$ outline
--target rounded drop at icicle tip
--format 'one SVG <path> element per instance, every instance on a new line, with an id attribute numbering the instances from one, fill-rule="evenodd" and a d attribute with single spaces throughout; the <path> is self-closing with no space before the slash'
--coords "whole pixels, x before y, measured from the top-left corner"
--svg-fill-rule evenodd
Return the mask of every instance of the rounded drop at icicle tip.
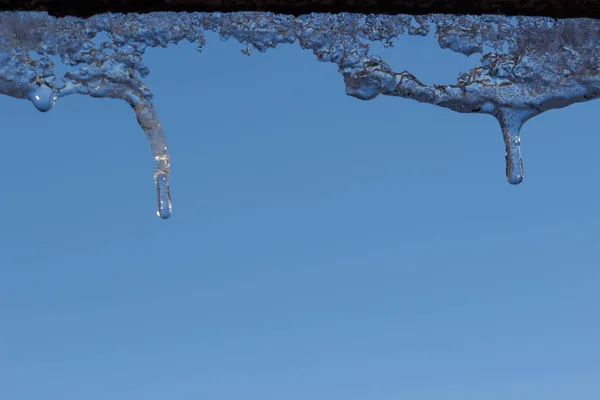
<path id="1" fill-rule="evenodd" d="M 167 219 L 171 216 L 172 210 L 168 177 L 166 174 L 162 173 L 157 175 L 155 181 L 156 181 L 157 197 L 158 202 L 157 213 L 158 216 L 163 219 Z"/>
<path id="2" fill-rule="evenodd" d="M 512 146 L 508 144 L 505 156 L 506 160 L 506 177 L 508 182 L 512 185 L 517 185 L 522 183 L 524 175 L 523 167 L 519 145 L 519 141 L 517 137 L 517 139 L 511 142 L 515 144 Z"/>
<path id="3" fill-rule="evenodd" d="M 46 85 L 41 85 L 34 88 L 29 91 L 27 97 L 34 105 L 38 110 L 42 112 L 46 112 L 52 109 L 56 102 L 57 96 L 54 90 Z"/>

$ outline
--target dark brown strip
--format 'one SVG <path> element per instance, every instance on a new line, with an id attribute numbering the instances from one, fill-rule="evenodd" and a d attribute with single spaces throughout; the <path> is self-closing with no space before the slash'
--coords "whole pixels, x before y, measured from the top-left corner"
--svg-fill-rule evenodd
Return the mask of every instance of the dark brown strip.
<path id="1" fill-rule="evenodd" d="M 545 16 L 561 18 L 587 17 L 592 18 L 600 18 L 600 0 L 348 0 L 344 1 L 338 0 L 0 0 L 0 11 L 48 11 L 51 15 L 62 16 L 68 15 L 84 17 L 105 12 L 127 13 L 132 12 L 145 13 L 155 11 L 219 11 L 223 12 L 246 11 L 268 11 L 279 13 L 298 15 L 314 12 L 327 12 L 334 13 L 347 12 L 389 14 L 425 14 L 434 13 L 457 14 L 492 14 Z"/>

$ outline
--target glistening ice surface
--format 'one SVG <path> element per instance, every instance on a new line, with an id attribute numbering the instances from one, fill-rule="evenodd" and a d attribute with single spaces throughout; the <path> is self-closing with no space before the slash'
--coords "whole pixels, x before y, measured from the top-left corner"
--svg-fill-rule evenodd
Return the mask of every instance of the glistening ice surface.
<path id="1" fill-rule="evenodd" d="M 527 120 L 547 110 L 597 98 L 600 85 L 598 74 L 598 40 L 600 21 L 587 19 L 555 19 L 526 17 L 432 15 L 427 16 L 339 14 L 313 14 L 297 17 L 267 13 L 162 13 L 117 15 L 105 14 L 85 19 L 69 17 L 55 18 L 43 13 L 24 13 L 0 12 L 0 93 L 29 100 L 41 111 L 49 111 L 61 97 L 71 94 L 81 94 L 122 99 L 130 104 L 151 145 L 155 160 L 154 177 L 157 187 L 158 215 L 167 219 L 171 213 L 169 189 L 169 156 L 165 137 L 152 103 L 152 94 L 142 81 L 150 72 L 143 62 L 143 54 L 148 47 L 162 47 L 185 40 L 196 43 L 200 51 L 205 42 L 203 31 L 217 31 L 223 40 L 233 37 L 248 46 L 242 53 L 249 54 L 255 49 L 263 52 L 282 43 L 298 43 L 302 48 L 312 50 L 318 60 L 337 63 L 344 79 L 347 94 L 363 100 L 373 99 L 380 94 L 409 98 L 466 113 L 483 113 L 495 116 L 499 121 L 506 146 L 506 175 L 510 183 L 517 184 L 524 180 L 520 151 L 520 129 Z M 428 36 L 432 31 L 441 47 L 466 55 L 481 54 L 481 60 L 472 70 L 460 75 L 454 85 L 425 85 L 408 71 L 395 72 L 378 55 L 369 55 L 369 42 L 380 41 L 387 47 L 401 34 Z"/>

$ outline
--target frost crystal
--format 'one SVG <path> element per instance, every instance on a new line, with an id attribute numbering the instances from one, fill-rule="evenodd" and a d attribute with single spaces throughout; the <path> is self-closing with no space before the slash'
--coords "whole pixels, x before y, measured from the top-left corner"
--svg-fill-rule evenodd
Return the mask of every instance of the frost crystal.
<path id="1" fill-rule="evenodd" d="M 85 19 L 69 17 L 53 18 L 44 13 L 22 12 L 2 12 L 0 16 L 0 93 L 29 100 L 41 111 L 49 111 L 61 97 L 74 93 L 122 99 L 130 104 L 151 145 L 155 161 L 154 179 L 157 185 L 159 217 L 168 218 L 171 213 L 168 178 L 170 162 L 165 137 L 152 104 L 152 94 L 141 80 L 150 72 L 141 59 L 147 47 L 162 47 L 185 40 L 197 43 L 199 51 L 205 43 L 203 32 L 207 30 L 218 32 L 222 39 L 234 38 L 247 46 L 243 53 L 250 55 L 253 49 L 263 52 L 280 44 L 298 42 L 302 48 L 312 50 L 319 61 L 337 63 L 345 81 L 347 94 L 363 100 L 373 99 L 380 94 L 407 98 L 448 108 L 461 113 L 484 113 L 494 115 L 500 123 L 506 146 L 506 174 L 510 183 L 519 184 L 523 178 L 519 133 L 524 122 L 545 111 L 596 98 L 600 90 L 598 42 L 600 21 L 588 19 L 555 19 L 526 17 L 430 15 L 426 16 L 339 14 L 313 14 L 297 17 L 267 13 L 197 13 L 105 14 Z M 408 71 L 396 72 L 377 55 L 369 55 L 369 42 L 380 41 L 387 47 L 401 34 L 427 36 L 432 29 L 441 47 L 467 55 L 481 53 L 481 61 L 472 70 L 461 75 L 454 85 L 425 85 Z M 63 76 L 57 76 L 54 65 L 59 62 L 71 67 Z"/>

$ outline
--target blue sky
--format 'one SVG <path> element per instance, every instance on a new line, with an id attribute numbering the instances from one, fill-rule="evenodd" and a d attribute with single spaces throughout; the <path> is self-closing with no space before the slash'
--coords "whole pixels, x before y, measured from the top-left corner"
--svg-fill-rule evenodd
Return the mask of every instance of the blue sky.
<path id="1" fill-rule="evenodd" d="M 243 45 L 210 35 L 201 54 L 189 44 L 148 51 L 146 60 L 153 73 L 146 79 L 171 148 L 173 216 L 167 221 L 156 218 L 151 152 L 130 108 L 120 101 L 76 96 L 63 98 L 50 113 L 41 114 L 28 102 L 2 96 L 3 179 L 0 268 L 0 398 L 8 400 L 200 399 L 221 400 L 507 400 L 592 400 L 600 397 L 600 321 L 597 310 L 600 299 L 600 231 L 597 102 L 581 104 L 543 114 L 526 123 L 522 131 L 525 182 L 511 187 L 504 178 L 504 147 L 498 122 L 486 115 L 466 115 L 398 98 L 380 97 L 367 102 L 348 97 L 336 65 L 322 63 L 297 45 L 283 45 L 266 53 L 240 54 Z M 401 38 L 393 49 L 374 48 L 397 70 L 407 69 L 427 83 L 449 83 L 476 60 L 439 49 L 433 38 Z"/>

